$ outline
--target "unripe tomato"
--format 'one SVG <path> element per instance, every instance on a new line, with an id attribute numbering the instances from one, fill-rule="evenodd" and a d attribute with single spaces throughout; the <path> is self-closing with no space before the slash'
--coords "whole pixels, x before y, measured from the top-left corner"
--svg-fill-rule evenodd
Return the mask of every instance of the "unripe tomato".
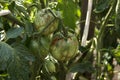
<path id="1" fill-rule="evenodd" d="M 39 47 L 40 53 L 42 56 L 43 57 L 45 58 L 49 52 L 50 40 L 51 39 L 47 36 L 48 37 L 41 37 L 40 40 L 40 49 Z"/>
<path id="2" fill-rule="evenodd" d="M 29 47 L 32 53 L 37 56 L 37 57 L 42 58 L 44 59 L 47 55 L 49 52 L 49 40 L 47 38 L 43 37 L 39 38 L 41 39 L 34 40 L 36 39 L 30 41 L 30 43 Z"/>
<path id="3" fill-rule="evenodd" d="M 57 80 L 55 76 L 51 76 L 51 80 Z"/>
<path id="4" fill-rule="evenodd" d="M 45 66 L 48 72 L 52 72 L 50 73 L 56 72 L 56 68 L 54 63 L 52 61 L 48 60 L 45 62 Z"/>
<path id="5" fill-rule="evenodd" d="M 69 60 L 76 55 L 78 48 L 78 41 L 76 37 L 74 37 L 76 36 L 70 33 L 67 38 L 64 38 L 60 35 L 58 35 L 54 37 L 50 47 L 50 51 L 53 57 L 59 61 L 68 61 Z"/>
<path id="6" fill-rule="evenodd" d="M 39 11 L 35 14 L 35 22 L 34 20 L 36 30 L 44 35 L 47 35 L 53 32 L 57 29 L 58 23 L 58 19 L 55 17 L 54 16 L 48 9 L 43 9 Z"/>
<path id="7" fill-rule="evenodd" d="M 29 46 L 30 51 L 31 50 L 33 54 L 38 55 L 39 53 L 39 44 L 37 40 L 31 40 Z"/>

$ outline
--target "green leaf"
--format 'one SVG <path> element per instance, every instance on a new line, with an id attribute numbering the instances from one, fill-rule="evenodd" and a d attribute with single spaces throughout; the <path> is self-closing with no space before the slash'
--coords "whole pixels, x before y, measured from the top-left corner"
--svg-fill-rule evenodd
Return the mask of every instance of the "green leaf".
<path id="1" fill-rule="evenodd" d="M 118 44 L 117 48 L 112 50 L 112 54 L 114 57 L 114 59 L 115 57 L 117 61 L 120 65 L 120 44 Z"/>
<path id="2" fill-rule="evenodd" d="M 29 80 L 30 69 L 30 65 L 29 62 L 33 62 L 34 61 L 34 57 L 30 54 L 29 50 L 23 45 L 22 44 L 14 43 L 15 44 L 12 44 L 13 49 L 14 47 L 14 56 L 13 54 L 12 59 L 8 66 L 8 73 L 10 74 L 10 78 L 13 80 Z"/>
<path id="3" fill-rule="evenodd" d="M 78 63 L 71 67 L 69 71 L 72 72 L 78 72 L 82 73 L 87 72 L 92 73 L 94 70 L 94 68 L 93 68 L 91 63 L 86 61 L 87 62 L 79 63 Z"/>
<path id="4" fill-rule="evenodd" d="M 10 80 L 29 80 L 30 69 L 30 65 L 29 62 L 33 62 L 34 61 L 34 57 L 32 56 L 28 50 L 24 45 L 15 43 L 11 46 L 6 43 L 2 42 L 0 42 L 0 70 L 7 70 L 7 72 L 9 75 Z"/>
<path id="5" fill-rule="evenodd" d="M 59 0 L 59 2 L 57 6 L 57 10 L 60 10 L 62 14 L 63 18 L 62 18 L 64 25 L 73 29 L 76 27 L 76 23 L 75 25 L 77 19 L 76 16 L 77 9 L 77 5 L 72 1 L 74 0 Z"/>
<path id="6" fill-rule="evenodd" d="M 94 10 L 95 13 L 100 13 L 107 9 L 110 5 L 111 4 L 111 0 L 99 0 L 97 5 L 96 6 Z"/>
<path id="7" fill-rule="evenodd" d="M 3 42 L 0 42 L 0 70 L 5 70 L 7 66 L 7 63 L 9 63 L 13 55 L 14 51 L 12 47 L 7 44 Z"/>
<path id="8" fill-rule="evenodd" d="M 8 5 L 8 9 L 13 12 L 14 12 L 15 8 L 15 1 L 13 1 Z"/>
<path id="9" fill-rule="evenodd" d="M 120 39 L 120 21 L 119 23 L 120 19 L 120 2 L 119 0 L 116 6 L 116 11 L 115 22 L 115 26 L 117 34 L 117 35 Z"/>
<path id="10" fill-rule="evenodd" d="M 13 58 L 11 61 L 8 66 L 8 72 L 10 76 L 10 80 L 29 80 L 29 72 L 30 74 L 28 64 L 25 60 L 21 60 L 19 56 L 15 55 L 11 57 Z M 15 53 L 17 53 L 16 51 Z"/>
<path id="11" fill-rule="evenodd" d="M 59 3 L 62 3 L 64 1 L 62 0 L 58 0 Z"/>
<path id="12" fill-rule="evenodd" d="M 24 20 L 25 24 L 25 30 L 26 34 L 30 37 L 33 33 L 33 26 L 31 22 L 27 20 Z"/>
<path id="13" fill-rule="evenodd" d="M 2 74 L 0 74 L 0 77 L 7 77 L 9 75 L 5 73 Z M 1 79 L 0 78 L 0 80 L 1 80 Z"/>
<path id="14" fill-rule="evenodd" d="M 29 17 L 28 13 L 25 7 L 21 4 L 22 5 L 16 4 L 15 6 L 16 8 L 19 12 L 24 14 L 24 17 L 28 19 Z"/>
<path id="15" fill-rule="evenodd" d="M 0 21 L 0 29 L 3 29 L 3 25 Z"/>
<path id="16" fill-rule="evenodd" d="M 23 45 L 19 43 L 13 43 L 12 46 L 17 52 L 17 56 L 18 55 L 23 59 L 27 60 L 28 61 L 32 61 L 33 63 L 34 59 L 34 58 L 32 54 L 28 49 L 28 48 Z"/>
<path id="17" fill-rule="evenodd" d="M 11 38 L 15 38 L 19 36 L 20 36 L 23 31 L 23 28 L 21 27 L 17 27 L 19 28 L 13 28 L 9 29 L 6 33 L 7 35 L 7 39 Z"/>

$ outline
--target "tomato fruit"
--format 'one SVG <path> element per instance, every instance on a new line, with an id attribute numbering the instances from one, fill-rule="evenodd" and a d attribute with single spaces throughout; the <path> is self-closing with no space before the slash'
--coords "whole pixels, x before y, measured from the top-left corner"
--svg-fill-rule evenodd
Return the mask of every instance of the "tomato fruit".
<path id="1" fill-rule="evenodd" d="M 39 11 L 35 14 L 35 20 L 34 21 L 36 30 L 42 34 L 45 35 L 47 35 L 53 32 L 57 29 L 58 23 L 58 19 L 54 16 L 50 10 L 46 9 L 43 9 Z"/>
<path id="2" fill-rule="evenodd" d="M 45 37 L 41 37 L 39 41 L 40 45 L 39 48 L 40 46 L 39 50 L 42 58 L 43 56 L 45 58 L 49 52 L 50 40 L 51 39 L 47 36 L 43 36 Z"/>
<path id="3" fill-rule="evenodd" d="M 51 53 L 53 57 L 59 61 L 68 61 L 69 60 L 76 55 L 78 48 L 78 41 L 75 35 L 74 35 L 70 33 L 69 34 L 67 38 L 65 38 L 62 36 L 58 34 L 58 35 L 54 37 L 51 43 L 50 50 Z"/>
<path id="4" fill-rule="evenodd" d="M 56 68 L 54 63 L 52 61 L 48 60 L 46 60 L 45 65 L 47 71 L 51 73 L 56 72 Z"/>
<path id="5" fill-rule="evenodd" d="M 57 80 L 55 76 L 51 76 L 51 80 Z"/>
<path id="6" fill-rule="evenodd" d="M 30 41 L 30 43 L 29 47 L 32 53 L 36 55 L 36 56 L 44 59 L 47 55 L 49 52 L 49 46 L 50 42 L 49 44 L 49 38 L 45 37 L 42 37 L 36 40 L 36 39 Z"/>
<path id="7" fill-rule="evenodd" d="M 34 55 L 38 55 L 39 53 L 39 44 L 37 40 L 31 40 L 29 46 L 29 48 Z"/>

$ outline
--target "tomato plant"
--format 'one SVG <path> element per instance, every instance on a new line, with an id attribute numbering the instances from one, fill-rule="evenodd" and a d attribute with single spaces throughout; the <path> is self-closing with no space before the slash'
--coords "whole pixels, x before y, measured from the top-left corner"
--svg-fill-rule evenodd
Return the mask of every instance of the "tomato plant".
<path id="1" fill-rule="evenodd" d="M 120 37 L 119 33 L 120 29 L 120 0 L 0 0 L 0 80 L 84 80 L 82 79 L 91 80 L 103 80 L 105 79 L 110 80 L 114 79 L 117 73 L 115 69 L 119 66 L 120 62 Z"/>

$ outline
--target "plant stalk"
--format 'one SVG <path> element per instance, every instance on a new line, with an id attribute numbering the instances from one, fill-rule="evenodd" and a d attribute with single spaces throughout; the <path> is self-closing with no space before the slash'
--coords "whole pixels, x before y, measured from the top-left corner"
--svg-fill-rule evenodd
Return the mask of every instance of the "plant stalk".
<path id="1" fill-rule="evenodd" d="M 101 74 L 101 55 L 102 57 L 101 49 L 103 48 L 102 37 L 104 35 L 105 27 L 112 13 L 112 11 L 113 13 L 116 5 L 116 0 L 114 2 L 109 9 L 109 10 L 104 19 L 101 25 L 100 32 L 98 35 L 97 43 L 98 41 L 97 48 L 97 69 L 96 76 L 96 80 L 100 80 Z"/>
<path id="2" fill-rule="evenodd" d="M 88 8 L 87 12 L 85 25 L 83 34 L 81 44 L 81 46 L 85 46 L 86 44 L 87 39 L 89 30 L 90 21 L 92 9 L 93 0 L 88 0 Z"/>

